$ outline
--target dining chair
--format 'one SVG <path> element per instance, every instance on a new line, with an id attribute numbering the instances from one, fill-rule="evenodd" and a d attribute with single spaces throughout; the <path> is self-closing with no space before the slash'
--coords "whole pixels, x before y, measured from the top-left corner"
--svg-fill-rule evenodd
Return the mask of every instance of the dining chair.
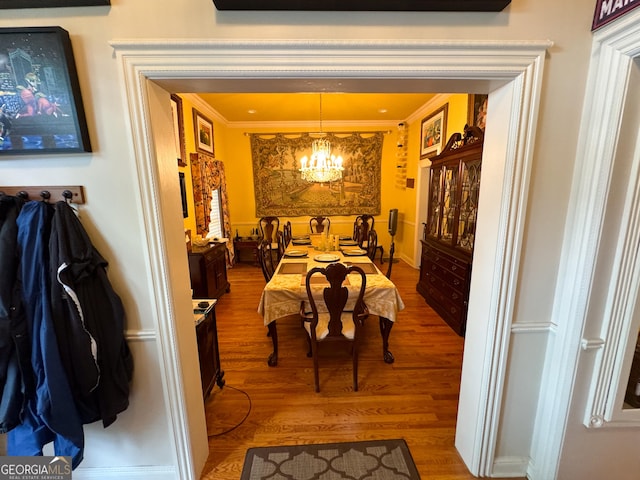
<path id="1" fill-rule="evenodd" d="M 257 247 L 258 255 L 258 259 L 266 282 L 268 283 L 274 275 L 275 270 L 273 256 L 273 252 L 270 243 L 266 242 L 260 242 Z"/>
<path id="2" fill-rule="evenodd" d="M 285 249 L 287 248 L 292 239 L 292 229 L 291 222 L 287 221 L 284 226 L 283 229 L 283 240 Z"/>
<path id="3" fill-rule="evenodd" d="M 392 270 L 394 256 L 395 246 L 393 241 L 391 242 L 389 253 L 389 259 L 388 261 L 389 263 L 387 271 L 385 275 L 388 279 L 390 279 Z"/>
<path id="4" fill-rule="evenodd" d="M 277 261 L 279 262 L 282 258 L 284 255 L 286 248 L 286 246 L 284 240 L 284 234 L 282 231 L 278 231 L 276 234 L 277 252 Z"/>
<path id="5" fill-rule="evenodd" d="M 367 252 L 367 256 L 373 261 L 375 260 L 375 256 L 377 251 L 377 233 L 374 229 L 370 229 L 368 233 L 367 240 L 365 246 Z"/>
<path id="6" fill-rule="evenodd" d="M 309 222 L 310 226 L 311 233 L 322 233 L 326 231 L 328 234 L 330 227 L 331 221 L 329 217 L 320 216 L 316 216 L 311 218 Z"/>
<path id="7" fill-rule="evenodd" d="M 318 347 L 319 343 L 330 342 L 348 342 L 352 344 L 353 385 L 354 391 L 358 391 L 358 353 L 361 329 L 365 318 L 368 314 L 368 310 L 363 300 L 366 284 L 366 275 L 360 267 L 353 265 L 349 266 L 339 263 L 333 263 L 324 268 L 316 266 L 307 273 L 305 283 L 308 300 L 311 308 L 311 312 L 305 312 L 305 301 L 301 306 L 301 318 L 308 337 L 309 351 L 307 355 L 313 358 L 314 371 L 315 391 L 319 393 L 319 370 Z M 349 294 L 347 287 L 343 285 L 346 277 L 351 274 L 356 274 L 360 276 L 360 285 L 355 303 L 352 310 L 346 310 Z M 323 289 L 320 304 L 320 308 L 312 293 L 312 278 L 315 274 L 324 276 L 329 285 Z"/>
<path id="8" fill-rule="evenodd" d="M 375 220 L 373 216 L 364 214 L 362 215 L 358 215 L 354 221 L 354 225 L 353 240 L 358 243 L 359 248 L 369 251 L 367 244 L 370 230 L 374 230 Z M 383 255 L 384 249 L 382 245 L 377 245 L 375 249 L 380 250 L 380 264 L 384 263 Z M 375 251 L 374 254 L 370 257 L 373 262 L 375 259 Z"/>
<path id="9" fill-rule="evenodd" d="M 374 228 L 375 224 L 375 220 L 373 216 L 364 214 L 366 215 L 357 215 L 354 221 L 353 239 L 359 243 L 360 248 L 363 248 L 362 244 L 367 240 L 368 232 L 369 230 Z"/>
<path id="10" fill-rule="evenodd" d="M 261 237 L 260 242 L 267 242 L 271 244 L 272 251 L 277 251 L 278 247 L 277 238 L 277 233 L 279 230 L 279 218 L 275 216 L 268 216 L 259 218 L 259 225 Z"/>

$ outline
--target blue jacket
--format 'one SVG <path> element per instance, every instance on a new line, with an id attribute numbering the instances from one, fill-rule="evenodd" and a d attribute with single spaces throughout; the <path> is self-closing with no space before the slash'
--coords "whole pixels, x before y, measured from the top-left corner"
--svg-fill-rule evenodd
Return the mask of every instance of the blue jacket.
<path id="1" fill-rule="evenodd" d="M 8 433 L 8 455 L 27 456 L 42 455 L 43 445 L 53 442 L 56 456 L 71 456 L 73 469 L 83 460 L 84 438 L 82 423 L 77 411 L 60 357 L 52 320 L 49 295 L 50 288 L 48 264 L 48 245 L 53 206 L 43 202 L 31 201 L 24 205 L 17 219 L 19 248 L 21 259 L 19 273 L 22 280 L 24 302 L 29 334 L 31 341 L 31 363 L 34 371 L 36 383 L 35 393 L 28 398 L 24 421 Z"/>
<path id="2" fill-rule="evenodd" d="M 0 194 L 0 433 L 6 433 L 21 423 L 26 405 L 26 399 L 33 391 L 33 374 L 30 361 L 30 344 L 27 332 L 27 320 L 23 309 L 21 288 L 18 278 L 19 254 L 17 240 L 17 217 L 24 202 L 19 198 Z"/>

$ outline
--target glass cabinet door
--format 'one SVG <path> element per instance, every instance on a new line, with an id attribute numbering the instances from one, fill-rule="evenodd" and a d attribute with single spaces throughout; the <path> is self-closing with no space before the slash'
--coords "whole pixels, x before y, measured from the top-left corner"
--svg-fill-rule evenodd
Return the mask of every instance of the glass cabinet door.
<path id="1" fill-rule="evenodd" d="M 431 168 L 431 175 L 428 218 L 425 233 L 430 236 L 438 237 L 440 228 L 441 210 L 441 196 L 442 192 L 441 183 L 442 169 L 441 167 Z"/>
<path id="2" fill-rule="evenodd" d="M 448 242 L 452 241 L 455 226 L 456 206 L 457 183 L 458 177 L 458 164 L 443 167 L 443 189 L 442 212 L 442 216 L 441 239 Z"/>
<path id="3" fill-rule="evenodd" d="M 481 160 L 471 162 L 462 164 L 461 187 L 460 204 L 456 245 L 468 251 L 472 251 L 474 243 L 477 215 L 481 170 Z"/>

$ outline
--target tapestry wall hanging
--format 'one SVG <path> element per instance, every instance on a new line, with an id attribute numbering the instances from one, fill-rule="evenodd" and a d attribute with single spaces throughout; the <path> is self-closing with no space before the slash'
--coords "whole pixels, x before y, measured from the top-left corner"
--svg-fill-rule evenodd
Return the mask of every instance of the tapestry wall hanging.
<path id="1" fill-rule="evenodd" d="M 311 144 L 316 137 L 308 133 L 298 134 L 277 133 L 273 134 L 250 134 L 255 193 L 256 216 L 280 216 L 293 217 L 298 216 L 335 215 L 380 214 L 381 170 L 383 132 L 352 132 L 342 133 L 334 132 L 323 135 L 330 141 L 333 155 L 342 156 L 344 169 L 342 180 L 330 183 L 310 183 L 302 179 L 299 170 L 301 157 L 311 155 Z"/>

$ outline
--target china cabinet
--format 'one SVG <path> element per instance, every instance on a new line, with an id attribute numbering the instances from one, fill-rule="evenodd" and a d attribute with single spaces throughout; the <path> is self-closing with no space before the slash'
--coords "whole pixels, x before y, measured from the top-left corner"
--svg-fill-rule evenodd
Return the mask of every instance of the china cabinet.
<path id="1" fill-rule="evenodd" d="M 429 305 L 461 336 L 465 335 L 468 302 L 480 183 L 483 142 L 483 132 L 476 127 L 467 127 L 463 134 L 457 133 L 451 136 L 442 153 L 431 158 L 429 193 L 427 217 L 423 233 L 420 273 L 417 290 L 426 300 Z"/>

